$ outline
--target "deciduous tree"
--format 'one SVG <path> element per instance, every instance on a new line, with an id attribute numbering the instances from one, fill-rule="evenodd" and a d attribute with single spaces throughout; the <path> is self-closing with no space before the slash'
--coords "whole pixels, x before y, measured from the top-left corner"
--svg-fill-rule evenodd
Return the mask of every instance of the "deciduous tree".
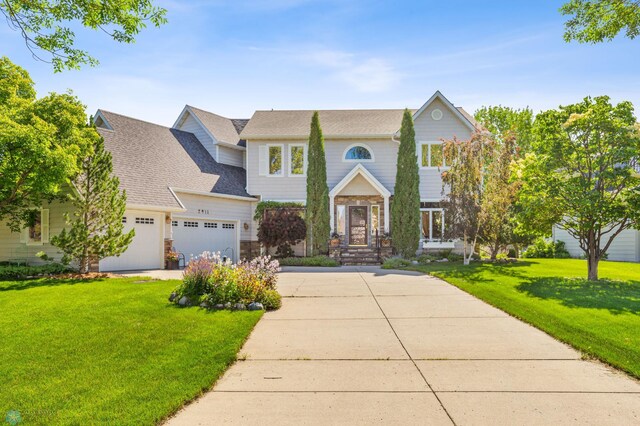
<path id="1" fill-rule="evenodd" d="M 640 177 L 638 173 L 638 157 L 640 153 L 640 131 L 631 102 L 622 102 L 613 106 L 607 96 L 593 98 L 587 97 L 581 102 L 540 113 L 535 119 L 533 151 L 522 160 L 520 169 L 523 185 L 521 190 L 527 213 L 532 219 L 549 224 L 555 223 L 576 239 L 588 260 L 588 280 L 598 280 L 598 264 L 617 236 L 626 229 L 640 227 Z"/>
<path id="2" fill-rule="evenodd" d="M 30 208 L 40 205 L 43 200 L 50 200 L 62 193 L 63 188 L 79 170 L 80 161 L 90 150 L 92 145 L 99 137 L 97 131 L 87 123 L 84 105 L 75 97 L 69 94 L 52 94 L 40 99 L 36 99 L 34 84 L 25 70 L 15 65 L 4 56 L 0 61 L 0 220 L 6 221 L 13 231 L 18 231 L 25 222 Z"/>
<path id="3" fill-rule="evenodd" d="M 627 38 L 634 39 L 640 32 L 640 2 L 636 0 L 570 0 L 560 8 L 561 14 L 572 16 L 565 24 L 564 40 L 568 42 L 573 40 L 583 43 L 596 43 L 613 40 L 622 30 Z"/>
<path id="4" fill-rule="evenodd" d="M 0 0 L 0 9 L 10 27 L 18 32 L 23 39 L 27 48 L 36 59 L 51 63 L 56 73 L 65 69 L 78 69 L 82 64 L 95 65 L 99 62 L 86 51 L 76 47 L 76 36 L 73 29 L 81 25 L 92 30 L 100 30 L 117 42 L 132 43 L 137 35 L 149 23 L 157 27 L 165 23 L 166 9 L 155 7 L 151 0 L 122 0 L 100 1 L 69 0 L 65 1 L 53 0 Z"/>

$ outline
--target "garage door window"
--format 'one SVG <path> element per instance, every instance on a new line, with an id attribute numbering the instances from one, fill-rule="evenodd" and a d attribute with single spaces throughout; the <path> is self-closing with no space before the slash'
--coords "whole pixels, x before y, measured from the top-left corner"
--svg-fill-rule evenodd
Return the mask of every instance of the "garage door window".
<path id="1" fill-rule="evenodd" d="M 154 224 L 154 219 L 152 218 L 140 217 L 136 217 L 135 222 L 137 224 Z"/>
<path id="2" fill-rule="evenodd" d="M 127 223 L 127 217 L 123 217 L 122 219 L 122 223 L 125 224 Z"/>
<path id="3" fill-rule="evenodd" d="M 178 221 L 172 221 L 171 224 L 173 227 L 177 227 L 178 225 Z"/>
<path id="4" fill-rule="evenodd" d="M 214 229 L 217 228 L 217 223 L 211 222 L 205 222 L 204 225 L 205 228 L 210 228 Z"/>
<path id="5" fill-rule="evenodd" d="M 197 228 L 198 226 L 198 222 L 194 221 L 184 221 L 183 225 L 184 227 L 188 227 Z"/>
<path id="6" fill-rule="evenodd" d="M 223 229 L 235 229 L 235 225 L 230 223 L 223 223 L 222 226 Z"/>

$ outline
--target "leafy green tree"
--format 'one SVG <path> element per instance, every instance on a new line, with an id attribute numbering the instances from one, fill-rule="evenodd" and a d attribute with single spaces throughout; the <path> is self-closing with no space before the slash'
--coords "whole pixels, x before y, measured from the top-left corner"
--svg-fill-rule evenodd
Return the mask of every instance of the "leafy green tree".
<path id="1" fill-rule="evenodd" d="M 570 0 L 560 8 L 561 14 L 572 16 L 565 24 L 564 40 L 568 42 L 573 40 L 583 43 L 598 43 L 613 40 L 621 31 L 625 32 L 626 37 L 633 39 L 640 33 L 640 2 L 636 0 Z"/>
<path id="2" fill-rule="evenodd" d="M 329 190 L 327 183 L 326 162 L 323 136 L 317 110 L 313 115 L 311 123 L 308 150 L 307 190 L 306 201 L 305 219 L 307 226 L 307 249 L 308 255 L 313 256 L 326 253 L 328 241 L 330 234 Z"/>
<path id="3" fill-rule="evenodd" d="M 415 256 L 418 249 L 420 238 L 420 200 L 419 185 L 420 181 L 418 163 L 416 151 L 415 133 L 412 115 L 409 110 L 405 108 L 400 133 L 400 144 L 398 150 L 396 180 L 391 211 L 393 245 L 397 252 L 406 258 Z"/>
<path id="4" fill-rule="evenodd" d="M 80 172 L 73 182 L 76 191 L 70 198 L 75 210 L 73 214 L 73 219 L 66 217 L 70 229 L 65 229 L 58 235 L 51 238 L 51 243 L 61 249 L 64 253 L 63 262 L 77 261 L 81 274 L 89 271 L 91 261 L 97 261 L 106 257 L 119 256 L 127 249 L 135 234 L 133 229 L 127 233 L 123 233 L 123 218 L 126 207 L 126 193 L 119 190 L 119 179 L 113 175 L 112 158 L 110 153 L 104 149 L 104 141 L 98 137 L 93 147 L 93 153 L 83 159 Z"/>
<path id="5" fill-rule="evenodd" d="M 640 227 L 640 177 L 638 173 L 638 158 L 640 151 L 640 131 L 631 102 L 622 102 L 614 106 L 607 96 L 593 98 L 587 97 L 581 102 L 540 113 L 535 119 L 533 151 L 521 161 L 520 172 L 523 184 L 521 191 L 525 212 L 534 221 L 545 223 L 550 226 L 556 224 L 576 239 L 588 260 L 588 280 L 598 280 L 598 264 L 617 236 L 626 229 Z"/>
<path id="6" fill-rule="evenodd" d="M 485 220 L 488 216 L 483 212 L 484 182 L 483 174 L 487 163 L 487 159 L 493 151 L 491 138 L 487 132 L 474 132 L 469 140 L 461 140 L 455 139 L 444 142 L 444 153 L 450 168 L 442 175 L 444 199 L 443 205 L 448 215 L 450 237 L 462 237 L 464 246 L 463 251 L 464 264 L 468 266 L 475 251 Z"/>
<path id="7" fill-rule="evenodd" d="M 76 47 L 76 36 L 72 28 L 82 25 L 93 30 L 101 30 L 117 42 L 132 43 L 141 30 L 149 23 L 158 27 L 166 22 L 166 10 L 152 5 L 151 0 L 122 0 L 100 1 L 69 0 L 65 1 L 53 0 L 0 0 L 0 9 L 10 27 L 20 33 L 28 49 L 36 59 L 51 63 L 56 73 L 65 69 L 76 69 L 85 64 L 94 66 L 99 62 L 86 51 Z"/>
<path id="8" fill-rule="evenodd" d="M 15 65 L 3 56 L 0 60 L 0 220 L 5 220 L 12 230 L 19 231 L 28 218 L 30 208 L 40 204 L 44 200 L 51 200 L 60 194 L 69 181 L 79 170 L 80 161 L 99 137 L 97 131 L 87 124 L 84 105 L 75 97 L 69 94 L 52 94 L 40 99 L 36 99 L 34 84 L 25 70 Z"/>
<path id="9" fill-rule="evenodd" d="M 480 108 L 474 115 L 477 122 L 493 135 L 496 141 L 500 142 L 507 138 L 512 139 L 515 144 L 515 148 L 521 152 L 527 152 L 530 148 L 531 144 L 533 120 L 533 112 L 530 108 L 518 109 L 502 106 L 489 106 Z"/>
<path id="10" fill-rule="evenodd" d="M 514 247 L 518 253 L 520 247 L 532 243 L 535 238 L 548 233 L 546 228 L 542 230 L 527 228 L 522 224 L 523 219 L 520 214 L 521 208 L 517 198 L 519 181 L 513 174 L 513 163 L 531 149 L 533 118 L 533 112 L 530 108 L 518 109 L 502 106 L 481 107 L 475 114 L 475 118 L 487 131 L 491 133 L 497 144 L 492 144 L 495 150 L 495 155 L 489 157 L 487 166 L 489 176 L 486 180 L 485 193 L 487 200 L 487 208 L 486 213 L 491 219 L 486 225 L 482 234 L 482 242 L 488 246 L 491 257 L 494 260 L 499 250 L 510 245 Z M 495 165 L 493 160 L 498 161 Z"/>

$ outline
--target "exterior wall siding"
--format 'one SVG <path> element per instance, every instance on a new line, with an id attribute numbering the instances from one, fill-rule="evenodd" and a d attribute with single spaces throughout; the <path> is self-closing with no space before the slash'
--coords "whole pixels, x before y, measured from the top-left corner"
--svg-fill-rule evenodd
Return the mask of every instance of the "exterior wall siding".
<path id="1" fill-rule="evenodd" d="M 178 192 L 177 195 L 186 208 L 188 212 L 174 213 L 172 217 L 178 217 L 219 220 L 240 221 L 240 237 L 241 241 L 257 240 L 257 225 L 253 220 L 253 214 L 257 203 L 249 201 L 238 200 L 183 193 Z M 245 230 L 245 224 L 249 226 Z"/>
<path id="2" fill-rule="evenodd" d="M 189 114 L 185 120 L 177 129 L 182 130 L 188 132 L 193 133 L 200 142 L 214 159 L 218 161 L 215 144 L 218 143 L 205 131 L 203 127 L 198 124 L 191 114 Z"/>
<path id="3" fill-rule="evenodd" d="M 414 125 L 416 134 L 417 151 L 419 164 L 421 165 L 421 142 L 436 142 L 444 140 L 449 140 L 456 136 L 459 139 L 467 139 L 471 137 L 472 132 L 466 124 L 439 99 L 435 99 L 415 121 Z M 419 172 L 420 174 L 420 191 L 421 199 L 426 200 L 430 200 L 441 199 L 443 190 L 441 176 L 442 170 L 421 168 Z M 439 120 L 434 120 L 431 115 L 433 109 L 440 109 L 444 116 Z"/>
<path id="4" fill-rule="evenodd" d="M 38 252 L 43 251 L 49 256 L 58 261 L 62 258 L 62 254 L 58 248 L 49 243 L 45 243 L 40 245 L 28 245 L 21 241 L 21 234 L 12 232 L 3 222 L 0 226 L 0 261 L 18 261 L 27 262 L 31 264 L 40 264 L 45 263 L 35 256 Z M 50 238 L 60 233 L 66 226 L 64 215 L 66 213 L 72 214 L 72 205 L 68 203 L 63 203 L 55 201 L 50 204 L 46 203 L 41 207 L 49 210 L 49 236 Z"/>
<path id="5" fill-rule="evenodd" d="M 618 235 L 611 245 L 608 251 L 608 260 L 636 262 L 640 262 L 640 231 L 630 229 L 622 232 Z M 578 258 L 583 257 L 584 253 L 580 247 L 578 241 L 571 236 L 568 232 L 555 226 L 553 233 L 553 237 L 554 241 L 563 241 L 571 256 Z"/>
<path id="6" fill-rule="evenodd" d="M 290 176 L 288 172 L 289 159 L 288 146 L 292 144 L 306 144 L 307 141 L 299 140 L 291 141 L 248 141 L 247 146 L 247 168 L 248 192 L 253 195 L 259 195 L 265 200 L 306 200 L 306 177 Z M 327 164 L 327 180 L 330 191 L 338 183 L 359 163 L 355 161 L 343 161 L 344 153 L 347 148 L 356 143 L 366 145 L 372 152 L 375 161 L 362 161 L 363 166 L 369 170 L 389 191 L 393 192 L 395 181 L 397 152 L 398 144 L 390 139 L 372 139 L 363 141 L 345 140 L 325 140 L 325 152 Z M 259 176 L 259 146 L 272 145 L 283 145 L 284 176 Z"/>
<path id="7" fill-rule="evenodd" d="M 231 148 L 226 147 L 221 144 L 217 147 L 218 151 L 218 156 L 217 161 L 221 163 L 239 167 L 244 167 L 244 160 L 243 162 L 244 153 L 242 150 L 238 150 Z"/>

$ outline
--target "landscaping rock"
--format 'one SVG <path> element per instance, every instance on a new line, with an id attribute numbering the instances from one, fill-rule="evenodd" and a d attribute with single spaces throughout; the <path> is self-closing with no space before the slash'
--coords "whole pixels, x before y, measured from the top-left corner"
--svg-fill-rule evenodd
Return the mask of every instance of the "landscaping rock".
<path id="1" fill-rule="evenodd" d="M 251 302 L 247 307 L 248 310 L 251 311 L 263 310 L 264 308 L 264 307 L 261 303 L 257 302 Z"/>
<path id="2" fill-rule="evenodd" d="M 183 296 L 183 297 L 179 299 L 178 304 L 181 306 L 186 306 L 190 305 L 190 300 L 185 296 Z"/>
<path id="3" fill-rule="evenodd" d="M 417 265 L 420 263 L 416 260 L 413 260 L 412 263 L 413 265 Z"/>
<path id="4" fill-rule="evenodd" d="M 201 302 L 199 306 L 202 308 L 208 308 L 208 306 L 209 306 L 207 302 Z"/>
<path id="5" fill-rule="evenodd" d="M 234 305 L 234 309 L 239 311 L 242 310 L 246 310 L 246 306 L 245 305 L 241 303 L 238 303 Z"/>
<path id="6" fill-rule="evenodd" d="M 216 304 L 214 307 L 214 309 L 218 310 L 222 310 L 225 309 L 225 305 L 223 304 Z"/>
<path id="7" fill-rule="evenodd" d="M 224 304 L 224 308 L 227 309 L 231 309 L 232 305 L 230 302 L 228 302 Z"/>
<path id="8" fill-rule="evenodd" d="M 443 262 L 447 262 L 450 261 L 446 258 L 442 258 L 444 259 L 436 260 L 436 262 L 440 262 L 441 263 Z"/>
<path id="9" fill-rule="evenodd" d="M 176 299 L 177 295 L 175 292 L 172 292 L 169 297 L 169 301 L 172 302 Z"/>

